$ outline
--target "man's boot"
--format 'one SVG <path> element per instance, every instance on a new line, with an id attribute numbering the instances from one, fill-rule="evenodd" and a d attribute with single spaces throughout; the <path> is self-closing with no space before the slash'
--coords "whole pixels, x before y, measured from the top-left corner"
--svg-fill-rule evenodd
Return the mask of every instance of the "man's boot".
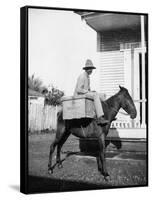
<path id="1" fill-rule="evenodd" d="M 103 118 L 105 117 L 102 116 L 98 118 L 97 119 L 97 124 L 103 126 L 107 125 L 109 122 L 110 121 Z"/>

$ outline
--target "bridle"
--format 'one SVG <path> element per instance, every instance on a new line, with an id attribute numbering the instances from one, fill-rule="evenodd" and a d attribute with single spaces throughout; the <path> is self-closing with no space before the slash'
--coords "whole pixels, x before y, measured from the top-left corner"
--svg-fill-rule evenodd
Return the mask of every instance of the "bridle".
<path id="1" fill-rule="evenodd" d="M 125 110 L 125 113 L 121 111 L 116 110 L 115 108 L 110 106 L 111 109 L 118 114 L 119 113 L 123 114 L 124 115 L 128 116 L 129 115 Z M 104 103 L 108 105 L 107 102 L 103 101 Z"/>
<path id="2" fill-rule="evenodd" d="M 130 115 L 125 111 L 126 112 L 118 111 L 113 107 L 110 108 L 116 112 L 116 113 L 120 113 L 124 115 Z"/>

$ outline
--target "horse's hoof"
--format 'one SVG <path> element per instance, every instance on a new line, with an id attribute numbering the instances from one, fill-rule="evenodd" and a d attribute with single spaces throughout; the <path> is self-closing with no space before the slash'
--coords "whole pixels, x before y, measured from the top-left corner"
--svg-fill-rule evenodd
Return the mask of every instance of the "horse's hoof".
<path id="1" fill-rule="evenodd" d="M 64 167 L 63 166 L 62 164 L 58 164 L 58 168 L 60 169 Z"/>
<path id="2" fill-rule="evenodd" d="M 102 173 L 102 169 L 100 168 L 98 168 L 98 170 L 101 174 Z"/>
<path id="3" fill-rule="evenodd" d="M 49 169 L 48 172 L 49 175 L 53 174 L 53 169 Z"/>
<path id="4" fill-rule="evenodd" d="M 110 176 L 108 175 L 109 176 L 105 175 L 107 176 L 104 175 L 104 180 L 107 182 L 111 180 Z"/>

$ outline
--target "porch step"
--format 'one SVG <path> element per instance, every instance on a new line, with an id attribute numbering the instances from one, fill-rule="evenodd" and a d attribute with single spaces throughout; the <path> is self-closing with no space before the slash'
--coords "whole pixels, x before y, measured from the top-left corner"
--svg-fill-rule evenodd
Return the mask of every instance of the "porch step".
<path id="1" fill-rule="evenodd" d="M 144 139 L 143 140 L 145 139 L 145 141 L 147 137 L 146 128 L 110 128 L 109 132 L 107 136 L 107 137 L 111 138 L 115 138 L 119 139 L 121 138 L 136 139 L 142 139 L 140 140 Z"/>

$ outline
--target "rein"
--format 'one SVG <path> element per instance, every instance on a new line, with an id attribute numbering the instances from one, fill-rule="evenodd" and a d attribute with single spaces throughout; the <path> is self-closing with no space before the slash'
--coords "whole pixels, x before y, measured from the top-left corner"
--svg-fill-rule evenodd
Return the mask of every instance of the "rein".
<path id="1" fill-rule="evenodd" d="M 130 114 L 124 112 L 118 111 L 114 108 L 112 107 L 111 106 L 112 110 L 113 110 L 118 113 L 120 113 L 127 116 L 128 115 Z"/>

